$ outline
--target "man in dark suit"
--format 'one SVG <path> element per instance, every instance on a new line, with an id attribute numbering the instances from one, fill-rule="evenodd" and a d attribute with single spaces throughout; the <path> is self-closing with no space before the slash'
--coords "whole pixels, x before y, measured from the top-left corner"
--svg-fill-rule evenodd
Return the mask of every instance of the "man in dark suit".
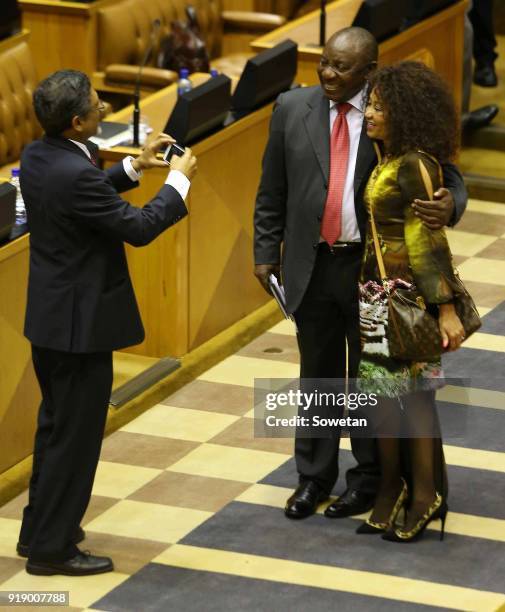
<path id="1" fill-rule="evenodd" d="M 377 161 L 373 147 L 363 126 L 363 115 L 367 94 L 367 77 L 377 66 L 378 48 L 372 34 L 360 28 L 348 28 L 333 35 L 324 48 L 318 70 L 321 86 L 295 89 L 279 96 L 274 109 L 255 209 L 255 274 L 268 292 L 268 275 L 280 276 L 282 251 L 282 274 L 288 311 L 294 314 L 301 360 L 300 378 L 302 386 L 315 384 L 309 379 L 342 379 L 356 377 L 360 352 L 358 282 L 366 222 L 363 194 L 369 176 Z M 300 484 L 287 502 L 285 513 L 288 518 L 303 518 L 315 512 L 317 505 L 328 497 L 338 477 L 339 433 L 321 439 L 298 430 L 295 442 L 295 455 Z M 360 513 L 372 508 L 380 474 L 374 439 L 351 437 L 352 449 L 358 465 L 347 472 L 347 491 L 325 511 L 328 517 L 342 517 Z M 444 170 L 445 185 L 450 189 L 441 189 L 433 202 L 416 201 L 413 205 L 426 224 L 435 229 L 457 219 L 466 206 L 466 193 L 461 176 L 453 165 L 445 165 Z"/>
<path id="2" fill-rule="evenodd" d="M 26 568 L 29 573 L 44 575 L 58 574 L 83 575 L 112 571 L 112 559 L 80 552 L 76 545 L 84 536 L 80 523 L 89 501 L 100 451 L 112 383 L 112 351 L 142 342 L 144 332 L 128 270 L 123 242 L 138 246 L 146 245 L 188 213 L 184 201 L 197 163 L 189 148 L 183 158 L 174 158 L 167 180 L 154 199 L 142 208 L 132 206 L 118 195 L 137 186 L 142 170 L 167 165 L 155 156 L 174 139 L 160 135 L 137 159 L 127 158 L 105 172 L 96 166 L 96 147 L 87 140 L 96 134 L 103 107 L 87 76 L 78 71 L 58 71 L 43 81 L 34 92 L 35 111 L 46 135 L 26 147 L 21 158 L 21 190 L 26 205 L 30 237 L 30 269 L 25 334 L 32 344 L 33 363 L 42 393 L 34 450 L 33 471 L 17 549 L 19 554 L 28 558 Z"/>

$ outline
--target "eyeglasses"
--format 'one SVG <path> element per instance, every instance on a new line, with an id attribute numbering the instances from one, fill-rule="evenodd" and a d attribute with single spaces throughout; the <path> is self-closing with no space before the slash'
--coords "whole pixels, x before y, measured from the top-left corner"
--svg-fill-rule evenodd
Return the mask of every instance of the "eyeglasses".
<path id="1" fill-rule="evenodd" d="M 102 114 L 104 113 L 106 109 L 106 105 L 104 101 L 100 100 L 99 99 L 97 105 L 93 106 L 90 110 L 89 112 L 99 112 L 97 113 Z"/>

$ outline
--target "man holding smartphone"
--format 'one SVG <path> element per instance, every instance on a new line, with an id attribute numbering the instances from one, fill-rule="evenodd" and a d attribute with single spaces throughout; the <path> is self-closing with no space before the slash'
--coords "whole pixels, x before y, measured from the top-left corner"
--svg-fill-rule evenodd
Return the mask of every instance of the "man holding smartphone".
<path id="1" fill-rule="evenodd" d="M 28 557 L 26 568 L 30 574 L 88 575 L 112 571 L 112 559 L 81 552 L 76 546 L 85 536 L 79 525 L 89 502 L 100 451 L 112 384 L 112 351 L 143 342 L 144 331 L 127 266 L 124 242 L 137 246 L 147 245 L 161 233 L 187 215 L 185 203 L 191 180 L 196 171 L 196 159 L 188 148 L 183 156 L 172 158 L 166 181 L 154 198 L 142 208 L 131 206 L 118 193 L 137 187 L 142 171 L 157 167 L 167 167 L 167 163 L 157 158 L 157 153 L 175 141 L 162 133 L 136 158 L 129 157 L 104 172 L 95 163 L 96 148 L 88 139 L 96 134 L 103 107 L 87 76 L 80 71 L 67 70 L 54 73 L 39 84 L 33 96 L 35 112 L 45 132 L 44 137 L 26 146 L 21 159 L 21 190 L 26 205 L 30 237 L 30 269 L 25 334 L 32 344 L 33 363 L 42 394 L 36 433 L 28 504 L 25 508 L 17 550 L 20 556 Z"/>

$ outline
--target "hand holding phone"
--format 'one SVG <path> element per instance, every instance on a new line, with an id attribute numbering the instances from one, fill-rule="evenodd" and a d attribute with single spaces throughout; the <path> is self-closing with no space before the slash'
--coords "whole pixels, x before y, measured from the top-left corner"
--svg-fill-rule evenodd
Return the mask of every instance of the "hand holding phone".
<path id="1" fill-rule="evenodd" d="M 173 156 L 175 155 L 180 157 L 184 156 L 185 148 L 180 145 L 176 143 L 168 145 L 163 158 L 167 163 L 170 163 Z"/>
<path id="2" fill-rule="evenodd" d="M 190 148 L 186 147 L 182 156 L 180 156 L 176 153 L 171 156 L 171 160 L 170 165 L 172 171 L 176 170 L 182 172 L 190 181 L 195 174 L 197 170 L 197 161 Z"/>

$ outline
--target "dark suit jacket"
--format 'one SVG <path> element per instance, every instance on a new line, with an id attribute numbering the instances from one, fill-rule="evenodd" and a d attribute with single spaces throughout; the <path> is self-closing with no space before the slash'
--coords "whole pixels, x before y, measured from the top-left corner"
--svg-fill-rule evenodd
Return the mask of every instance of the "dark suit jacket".
<path id="1" fill-rule="evenodd" d="M 254 220 L 255 229 L 254 246 L 256 264 L 277 264 L 281 262 L 281 245 L 282 249 L 282 272 L 288 311 L 293 313 L 300 303 L 310 280 L 315 261 L 317 247 L 320 237 L 320 225 L 327 193 L 330 152 L 329 104 L 319 85 L 290 91 L 280 95 L 276 103 L 272 117 L 269 138 L 263 160 L 262 176 L 257 196 Z M 366 233 L 366 213 L 363 201 L 364 190 L 370 174 L 377 162 L 373 145 L 363 128 L 358 149 L 354 183 L 355 208 L 359 228 L 363 241 Z M 443 165 L 445 186 L 451 190 L 456 206 L 455 222 L 463 214 L 466 204 L 467 196 L 462 177 L 454 165 Z"/>
<path id="2" fill-rule="evenodd" d="M 93 165 L 81 149 L 66 139 L 45 137 L 31 143 L 24 149 L 21 161 L 21 189 L 26 207 L 30 234 L 30 268 L 25 326 L 25 335 L 35 345 L 60 351 L 80 353 L 114 350 L 142 342 L 145 335 L 129 275 L 123 241 L 138 246 L 145 245 L 188 213 L 183 200 L 173 187 L 164 185 L 154 199 L 142 208 L 132 206 L 117 194 L 138 185 L 129 179 L 121 162 L 105 172 Z"/>

